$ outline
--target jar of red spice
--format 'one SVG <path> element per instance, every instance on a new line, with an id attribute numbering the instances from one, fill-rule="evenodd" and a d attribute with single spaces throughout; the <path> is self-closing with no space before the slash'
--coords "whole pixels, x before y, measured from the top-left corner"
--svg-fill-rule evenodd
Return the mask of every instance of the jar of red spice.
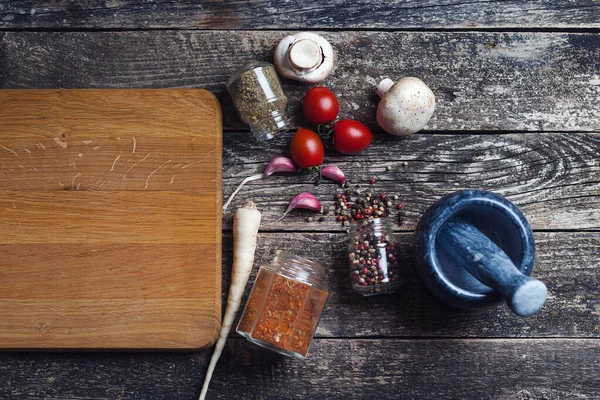
<path id="1" fill-rule="evenodd" d="M 328 296 L 325 284 L 326 276 L 326 271 L 324 267 L 309 260 L 279 250 L 274 261 L 271 266 L 261 266 L 236 331 L 251 342 L 285 355 L 301 358 L 306 357 L 312 339 Z"/>
<path id="2" fill-rule="evenodd" d="M 373 219 L 356 221 L 350 225 L 348 253 L 352 286 L 355 291 L 365 296 L 392 293 L 397 291 L 401 285 L 401 277 L 399 271 L 398 246 L 393 237 L 393 231 L 390 220 L 386 218 L 375 218 Z"/>

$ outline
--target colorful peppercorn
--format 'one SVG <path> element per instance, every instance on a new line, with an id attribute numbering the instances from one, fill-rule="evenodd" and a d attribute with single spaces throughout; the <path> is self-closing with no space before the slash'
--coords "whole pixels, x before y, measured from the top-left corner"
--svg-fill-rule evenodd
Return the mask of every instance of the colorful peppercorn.
<path id="1" fill-rule="evenodd" d="M 355 222 L 351 228 L 349 250 L 348 255 L 350 263 L 352 288 L 364 296 L 389 293 L 395 292 L 400 286 L 399 264 L 397 257 L 397 243 L 393 241 L 390 220 L 381 218 L 360 222 Z"/>
<path id="2" fill-rule="evenodd" d="M 387 195 L 383 193 L 375 196 L 371 193 L 367 193 L 354 199 L 344 194 L 339 194 L 335 196 L 336 201 L 335 214 L 343 218 L 337 218 L 338 221 L 343 222 L 348 220 L 353 221 L 375 218 L 384 217 L 389 215 L 389 207 L 392 205 L 390 201 L 387 201 Z"/>

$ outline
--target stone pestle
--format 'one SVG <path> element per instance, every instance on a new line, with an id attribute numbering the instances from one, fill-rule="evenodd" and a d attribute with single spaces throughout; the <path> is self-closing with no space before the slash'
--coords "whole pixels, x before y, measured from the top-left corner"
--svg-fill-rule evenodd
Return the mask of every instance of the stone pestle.
<path id="1" fill-rule="evenodd" d="M 482 232 L 474 226 L 460 219 L 448 220 L 441 226 L 436 239 L 437 245 L 447 253 L 452 255 L 458 263 L 479 281 L 500 293 L 506 300 L 510 308 L 519 316 L 529 316 L 537 312 L 544 305 L 547 295 L 547 289 L 544 283 L 520 272 L 505 252 Z"/>

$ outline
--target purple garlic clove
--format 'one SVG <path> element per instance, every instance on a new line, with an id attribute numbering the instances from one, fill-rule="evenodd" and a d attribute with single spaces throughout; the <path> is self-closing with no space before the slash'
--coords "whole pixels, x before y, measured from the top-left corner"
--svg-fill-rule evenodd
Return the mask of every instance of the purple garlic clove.
<path id="1" fill-rule="evenodd" d="M 264 176 L 269 176 L 274 173 L 281 172 L 299 172 L 302 170 L 297 166 L 294 163 L 291 159 L 284 156 L 275 156 L 269 163 L 265 169 L 263 173 Z"/>
<path id="2" fill-rule="evenodd" d="M 327 178 L 336 182 L 342 185 L 345 183 L 345 176 L 342 170 L 340 169 L 336 166 L 327 166 L 322 168 L 321 173 L 323 177 Z"/>
<path id="3" fill-rule="evenodd" d="M 294 209 L 299 208 L 307 209 L 318 212 L 322 210 L 322 206 L 318 200 L 313 194 L 304 192 L 299 194 L 293 198 L 285 212 L 282 216 L 278 221 L 284 218 L 288 213 Z"/>

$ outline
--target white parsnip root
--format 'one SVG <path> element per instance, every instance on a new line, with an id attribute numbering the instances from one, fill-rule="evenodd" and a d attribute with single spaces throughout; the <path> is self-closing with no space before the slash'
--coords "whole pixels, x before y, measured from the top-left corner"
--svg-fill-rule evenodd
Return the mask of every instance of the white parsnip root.
<path id="1" fill-rule="evenodd" d="M 220 333 L 215 349 L 210 361 L 205 379 L 199 399 L 203 400 L 206 395 L 211 378 L 218 360 L 223 350 L 227 338 L 239 309 L 242 297 L 253 266 L 257 240 L 257 236 L 261 220 L 261 214 L 254 203 L 247 199 L 242 206 L 235 211 L 234 216 L 233 233 L 234 245 L 232 275 L 226 308 Z"/>

